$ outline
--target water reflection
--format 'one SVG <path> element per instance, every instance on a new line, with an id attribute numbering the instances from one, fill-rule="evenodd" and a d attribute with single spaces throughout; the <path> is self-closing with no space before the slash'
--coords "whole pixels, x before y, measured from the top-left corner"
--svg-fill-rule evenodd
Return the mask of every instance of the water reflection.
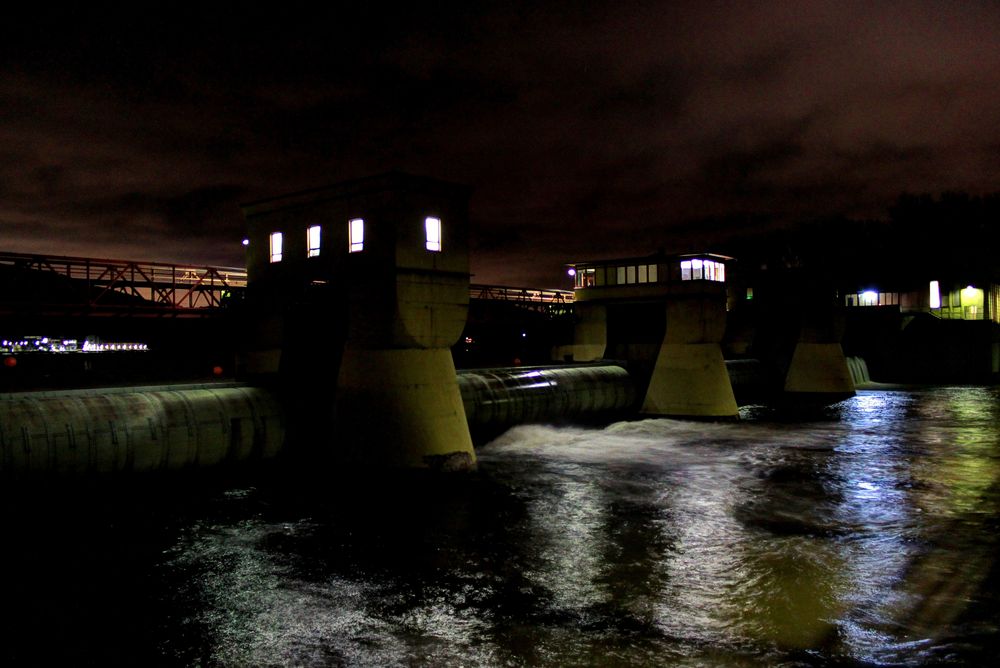
<path id="1" fill-rule="evenodd" d="M 998 649 L 997 532 L 1000 507 L 1000 393 L 996 389 L 949 388 L 909 393 L 871 391 L 807 417 L 754 408 L 736 425 L 642 419 L 595 429 L 518 426 L 480 451 L 480 474 L 427 485 L 427 480 L 383 479 L 362 482 L 318 477 L 316 484 L 272 484 L 214 494 L 169 515 L 143 519 L 149 547 L 137 557 L 126 532 L 108 552 L 106 579 L 130 555 L 132 575 L 153 592 L 139 610 L 153 624 L 151 650 L 170 665 L 258 665 L 905 665 L 985 663 Z M 113 589 L 109 607 L 133 602 Z M 29 565 L 3 563 L 12 573 Z"/>

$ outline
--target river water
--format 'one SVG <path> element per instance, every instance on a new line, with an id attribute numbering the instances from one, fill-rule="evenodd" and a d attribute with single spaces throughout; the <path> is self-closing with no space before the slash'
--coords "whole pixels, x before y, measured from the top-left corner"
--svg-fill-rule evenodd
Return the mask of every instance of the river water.
<path id="1" fill-rule="evenodd" d="M 262 476 L 220 483 L 192 482 L 184 491 L 117 490 L 98 499 L 59 494 L 34 509 L 23 499 L 6 500 L 3 556 L 5 627 L 2 665 L 367 666 L 665 666 L 899 666 L 991 664 L 1000 646 L 1000 569 L 1000 391 L 996 388 L 937 388 L 910 392 L 866 391 L 848 401 L 807 413 L 748 407 L 737 424 L 641 419 L 600 428 L 520 426 L 478 449 L 480 472 L 446 479 L 379 478 Z"/>

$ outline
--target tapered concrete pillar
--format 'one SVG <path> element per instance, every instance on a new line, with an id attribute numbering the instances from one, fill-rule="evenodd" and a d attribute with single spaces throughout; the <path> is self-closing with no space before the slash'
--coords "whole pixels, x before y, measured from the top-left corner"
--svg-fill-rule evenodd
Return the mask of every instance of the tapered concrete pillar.
<path id="1" fill-rule="evenodd" d="M 451 470 L 465 470 L 475 467 L 475 457 L 450 349 L 372 349 L 347 347 L 337 382 L 336 422 L 339 434 L 345 436 L 349 461 L 364 465 Z"/>
<path id="2" fill-rule="evenodd" d="M 790 393 L 844 394 L 849 396 L 855 393 L 855 386 L 840 343 L 824 343 L 799 341 L 796 345 L 785 381 L 784 391 Z"/>
<path id="3" fill-rule="evenodd" d="M 599 303 L 577 302 L 574 307 L 576 320 L 572 344 L 556 346 L 553 350 L 553 360 L 558 361 L 590 362 L 604 358 L 607 346 L 607 309 L 605 305 Z"/>
<path id="4" fill-rule="evenodd" d="M 657 357 L 641 412 L 645 414 L 656 415 L 713 418 L 734 418 L 738 416 L 738 410 L 720 344 L 725 328 L 725 301 L 714 295 L 683 295 L 671 298 L 667 303 L 666 333 Z"/>
<path id="5" fill-rule="evenodd" d="M 789 396 L 836 398 L 853 396 L 856 389 L 840 342 L 842 335 L 843 325 L 831 307 L 825 310 L 814 308 L 803 313 L 800 333 L 793 352 L 785 378 L 784 391 Z"/>

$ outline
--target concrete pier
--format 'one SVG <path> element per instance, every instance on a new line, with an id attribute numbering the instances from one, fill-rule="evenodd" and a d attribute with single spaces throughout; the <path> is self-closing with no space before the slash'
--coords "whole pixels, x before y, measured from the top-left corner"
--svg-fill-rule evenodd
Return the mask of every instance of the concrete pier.
<path id="1" fill-rule="evenodd" d="M 708 418 L 735 418 L 739 413 L 720 345 L 725 328 L 725 302 L 716 295 L 691 295 L 677 297 L 667 302 L 667 325 L 664 340 L 657 358 L 641 410 L 643 414 Z"/>
<path id="2" fill-rule="evenodd" d="M 646 387 L 640 413 L 651 415 L 703 418 L 736 418 L 738 410 L 721 348 L 726 322 L 726 302 L 725 265 L 732 258 L 706 253 L 673 256 L 661 255 L 577 263 L 570 266 L 576 281 L 575 302 L 580 314 L 572 346 L 559 347 L 556 352 L 592 355 L 604 353 L 626 360 L 637 382 Z"/>
<path id="3" fill-rule="evenodd" d="M 450 352 L 465 327 L 469 303 L 468 188 L 396 172 L 249 204 L 243 209 L 248 223 L 248 302 L 267 325 L 247 348 L 246 360 L 259 381 L 279 384 L 291 408 L 290 419 L 307 437 L 320 441 L 331 459 L 357 466 L 474 469 L 475 458 Z M 313 341 L 309 332 L 327 311 L 339 322 L 331 331 L 336 335 L 322 338 L 311 359 L 302 349 Z M 330 374 L 329 382 L 315 384 L 316 367 Z M 316 421 L 333 416 L 329 431 Z"/>

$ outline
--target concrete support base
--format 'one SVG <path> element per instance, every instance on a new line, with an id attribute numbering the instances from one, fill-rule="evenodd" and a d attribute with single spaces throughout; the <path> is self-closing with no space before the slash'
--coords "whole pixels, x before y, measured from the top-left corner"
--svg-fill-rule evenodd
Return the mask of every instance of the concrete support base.
<path id="1" fill-rule="evenodd" d="M 664 343 L 659 351 L 641 412 L 652 415 L 718 418 L 734 418 L 738 416 L 738 409 L 719 343 Z"/>
<path id="2" fill-rule="evenodd" d="M 852 396 L 855 392 L 855 386 L 840 343 L 816 343 L 799 341 L 796 345 L 786 378 L 784 388 L 785 393 L 804 393 Z"/>
<path id="3" fill-rule="evenodd" d="M 475 468 L 476 460 L 451 354 L 449 349 L 369 349 L 347 347 L 344 352 L 337 382 L 335 448 L 344 450 L 350 460 L 363 465 L 456 470 Z"/>

